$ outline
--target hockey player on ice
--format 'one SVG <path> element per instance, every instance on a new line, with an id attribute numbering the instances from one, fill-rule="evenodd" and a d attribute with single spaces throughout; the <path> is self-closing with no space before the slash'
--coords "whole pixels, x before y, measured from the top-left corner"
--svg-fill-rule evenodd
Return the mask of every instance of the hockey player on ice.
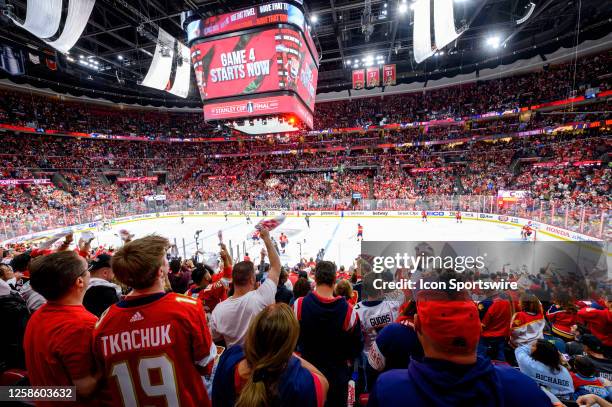
<path id="1" fill-rule="evenodd" d="M 456 219 L 456 223 L 462 223 L 462 218 L 461 213 L 460 211 L 456 211 L 455 215 Z"/>
<path id="2" fill-rule="evenodd" d="M 524 225 L 521 231 L 521 238 L 524 240 L 528 240 L 531 236 L 533 233 L 532 222 L 530 221 L 529 220 L 528 224 Z"/>
<path id="3" fill-rule="evenodd" d="M 279 239 L 283 255 L 285 253 L 285 249 L 288 242 L 288 240 L 287 236 L 283 233 L 281 232 Z"/>

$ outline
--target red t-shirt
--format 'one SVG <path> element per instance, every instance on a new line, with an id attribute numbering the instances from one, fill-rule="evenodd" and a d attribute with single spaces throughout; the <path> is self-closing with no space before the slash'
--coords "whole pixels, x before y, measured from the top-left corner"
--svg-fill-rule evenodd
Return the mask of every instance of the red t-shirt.
<path id="1" fill-rule="evenodd" d="M 26 358 L 26 365 L 31 385 L 36 386 L 73 386 L 73 380 L 84 378 L 94 373 L 95 369 L 95 362 L 91 352 L 92 340 L 92 333 L 97 317 L 89 312 L 81 305 L 60 305 L 47 303 L 41 306 L 32 316 L 27 324 L 24 340 L 24 347 Z M 41 406 L 57 404 L 57 402 L 36 402 Z M 78 403 L 78 405 L 86 405 L 89 403 Z"/>
<path id="2" fill-rule="evenodd" d="M 212 362 L 216 353 L 216 348 L 212 340 L 203 307 L 199 300 L 174 293 L 160 294 L 130 298 L 113 305 L 102 315 L 94 331 L 94 353 L 106 379 L 105 395 L 111 405 L 133 405 L 162 406 L 171 405 L 210 407 L 210 401 L 203 383 L 200 370 Z"/>

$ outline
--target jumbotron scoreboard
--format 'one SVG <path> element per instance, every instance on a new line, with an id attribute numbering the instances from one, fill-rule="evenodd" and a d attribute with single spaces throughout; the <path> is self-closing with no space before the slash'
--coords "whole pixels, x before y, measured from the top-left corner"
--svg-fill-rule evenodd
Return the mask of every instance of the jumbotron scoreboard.
<path id="1" fill-rule="evenodd" d="M 319 56 L 315 47 L 300 3 L 286 2 L 272 2 L 192 22 L 187 27 L 188 38 L 195 75 L 203 103 L 205 120 L 228 122 L 256 118 L 287 118 L 292 121 L 299 121 L 303 127 L 311 129 L 313 125 L 313 114 L 317 85 Z"/>

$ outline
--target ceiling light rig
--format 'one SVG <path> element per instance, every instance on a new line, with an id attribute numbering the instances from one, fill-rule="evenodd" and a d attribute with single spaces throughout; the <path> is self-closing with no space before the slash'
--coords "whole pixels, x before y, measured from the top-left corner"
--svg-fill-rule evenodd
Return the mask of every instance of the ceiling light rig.
<path id="1" fill-rule="evenodd" d="M 535 3 L 531 2 L 529 4 L 524 7 L 529 9 L 528 10 L 525 16 L 520 19 L 516 21 L 516 25 L 518 25 L 522 24 L 528 20 L 531 16 L 533 13 L 535 9 Z"/>

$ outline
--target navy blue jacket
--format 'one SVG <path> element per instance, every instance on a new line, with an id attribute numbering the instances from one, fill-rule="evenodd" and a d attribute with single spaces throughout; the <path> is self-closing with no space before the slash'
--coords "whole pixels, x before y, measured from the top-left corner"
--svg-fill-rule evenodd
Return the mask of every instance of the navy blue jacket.
<path id="1" fill-rule="evenodd" d="M 317 388 L 312 373 L 303 367 L 299 359 L 292 357 L 289 361 L 284 373 L 281 376 L 278 385 L 278 399 L 270 401 L 272 405 L 279 406 L 306 407 L 318 407 Z M 222 355 L 219 361 L 213 382 L 212 397 L 212 407 L 233 407 L 239 396 L 235 393 L 234 373 L 235 369 L 239 362 L 244 359 L 243 348 L 239 345 L 235 345 L 226 350 Z"/>
<path id="2" fill-rule="evenodd" d="M 445 361 L 424 358 L 420 360 L 412 359 L 407 369 L 396 369 L 384 373 L 378 378 L 374 391 L 370 394 L 368 407 L 408 407 L 504 407 L 527 406 L 550 407 L 552 402 L 533 380 L 511 367 L 493 365 L 489 359 L 479 357 L 474 365 L 460 365 Z"/>

